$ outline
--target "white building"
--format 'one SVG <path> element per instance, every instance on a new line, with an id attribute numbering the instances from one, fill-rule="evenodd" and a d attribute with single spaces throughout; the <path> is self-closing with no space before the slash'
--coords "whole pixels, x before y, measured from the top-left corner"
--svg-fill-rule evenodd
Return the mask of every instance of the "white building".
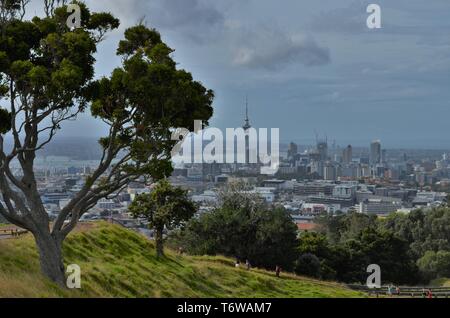
<path id="1" fill-rule="evenodd" d="M 340 184 L 340 185 L 335 186 L 333 190 L 333 195 L 334 197 L 345 198 L 354 198 L 356 194 L 357 187 L 353 185 L 344 184 Z"/>
<path id="2" fill-rule="evenodd" d="M 401 200 L 395 201 L 391 200 L 375 199 L 367 199 L 359 204 L 359 213 L 383 215 L 392 213 L 402 208 Z"/>

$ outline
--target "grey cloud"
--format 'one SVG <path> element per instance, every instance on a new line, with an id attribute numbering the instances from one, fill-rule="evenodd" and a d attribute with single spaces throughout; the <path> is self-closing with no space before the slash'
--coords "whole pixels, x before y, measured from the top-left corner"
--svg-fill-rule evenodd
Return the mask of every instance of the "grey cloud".
<path id="1" fill-rule="evenodd" d="M 349 34 L 367 31 L 366 20 L 368 16 L 366 12 L 367 5 L 366 1 L 362 1 L 358 0 L 353 2 L 348 6 L 326 10 L 323 10 L 318 14 L 314 16 L 308 26 L 312 31 L 325 32 L 335 32 Z"/>
<path id="2" fill-rule="evenodd" d="M 121 19 L 128 25 L 130 21 L 135 24 L 137 17 L 142 18 L 151 26 L 164 31 L 174 31 L 186 38 L 200 43 L 210 38 L 215 31 L 219 32 L 223 26 L 224 18 L 223 14 L 213 4 L 213 2 L 204 0 L 154 0 L 150 1 L 142 0 L 108 0 L 108 6 L 111 7 L 113 12 L 119 12 Z"/>
<path id="3" fill-rule="evenodd" d="M 450 27 L 446 19 L 448 10 L 450 9 L 450 2 L 446 0 L 435 0 L 431 6 L 427 1 L 418 0 L 379 0 L 375 2 L 381 7 L 382 29 L 378 32 L 384 35 L 416 36 L 420 36 L 424 38 L 423 43 L 432 44 L 442 44 L 446 45 L 449 43 L 445 39 Z M 366 22 L 369 15 L 366 11 L 368 5 L 374 2 L 369 0 L 354 0 L 343 7 L 322 10 L 320 14 L 314 16 L 308 25 L 309 30 L 316 32 L 325 32 L 358 35 L 374 34 L 374 31 L 367 28 Z"/>
<path id="4" fill-rule="evenodd" d="M 277 29 L 271 28 L 260 28 L 256 31 L 242 33 L 233 53 L 233 64 L 256 69 L 260 68 L 272 70 L 277 69 L 289 63 L 299 63 L 308 66 L 313 66 L 322 65 L 330 63 L 330 54 L 329 49 L 319 46 L 312 36 L 290 35 Z"/>
<path id="5" fill-rule="evenodd" d="M 154 23 L 161 27 L 171 29 L 176 29 L 186 27 L 209 27 L 222 24 L 224 20 L 223 14 L 208 2 L 200 0 L 153 0 L 148 3 L 149 11 L 149 16 Z"/>

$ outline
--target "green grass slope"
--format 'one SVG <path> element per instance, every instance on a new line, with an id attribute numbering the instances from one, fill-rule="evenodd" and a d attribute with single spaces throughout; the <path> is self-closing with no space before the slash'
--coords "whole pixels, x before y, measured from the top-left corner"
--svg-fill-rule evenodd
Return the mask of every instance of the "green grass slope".
<path id="1" fill-rule="evenodd" d="M 65 264 L 78 264 L 81 268 L 82 289 L 78 290 L 62 290 L 41 276 L 39 269 L 38 258 L 33 238 L 29 235 L 18 239 L 0 240 L 0 297 L 257 297 L 364 297 L 364 295 L 348 289 L 342 285 L 303 278 L 284 273 L 279 280 L 271 272 L 255 269 L 250 271 L 234 267 L 233 260 L 222 257 L 204 257 L 180 256 L 168 249 L 166 258 L 157 260 L 153 243 L 137 233 L 102 222 L 94 224 L 84 225 L 68 238 L 64 246 Z"/>
<path id="2" fill-rule="evenodd" d="M 450 278 L 441 278 L 433 280 L 430 284 L 430 286 L 445 287 L 450 287 Z"/>

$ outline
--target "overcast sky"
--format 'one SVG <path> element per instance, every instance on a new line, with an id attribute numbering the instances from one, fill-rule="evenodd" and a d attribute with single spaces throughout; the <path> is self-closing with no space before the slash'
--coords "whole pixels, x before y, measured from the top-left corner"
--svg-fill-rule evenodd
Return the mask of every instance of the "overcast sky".
<path id="1" fill-rule="evenodd" d="M 116 46 L 126 28 L 144 19 L 147 25 L 158 29 L 167 43 L 176 50 L 174 56 L 180 67 L 192 72 L 194 77 L 216 93 L 215 112 L 211 125 L 221 128 L 242 126 L 245 94 L 249 96 L 251 124 L 257 128 L 280 128 L 281 140 L 308 143 L 314 139 L 314 131 L 340 144 L 368 145 L 371 140 L 380 138 L 386 147 L 437 147 L 450 149 L 450 0 L 373 0 L 369 1 L 353 0 L 144 0 L 88 0 L 88 4 L 93 11 L 109 11 L 121 19 L 121 28 L 108 36 L 99 48 L 97 59 L 97 76 L 108 75 L 119 62 L 115 54 Z M 100 124 L 86 117 L 68 125 L 65 134 L 74 136 L 99 135 L 102 131 Z M 380 4 L 382 11 L 382 29 L 371 30 L 366 27 L 366 6 L 371 3 Z M 38 13 L 35 2 L 31 10 Z"/>

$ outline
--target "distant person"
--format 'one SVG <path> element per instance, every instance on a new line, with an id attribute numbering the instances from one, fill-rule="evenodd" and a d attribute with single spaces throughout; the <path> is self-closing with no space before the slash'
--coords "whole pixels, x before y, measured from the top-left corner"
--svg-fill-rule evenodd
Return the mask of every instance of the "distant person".
<path id="1" fill-rule="evenodd" d="M 391 298 L 392 294 L 392 285 L 389 285 L 387 291 L 388 296 L 390 296 Z"/>
<path id="2" fill-rule="evenodd" d="M 238 260 L 236 260 L 235 267 L 238 268 L 240 267 L 240 261 Z"/>
<path id="3" fill-rule="evenodd" d="M 275 270 L 276 272 L 276 277 L 279 278 L 281 273 L 281 267 L 277 265 Z"/>
<path id="4" fill-rule="evenodd" d="M 424 287 L 422 290 L 422 297 L 424 298 L 427 296 L 427 292 Z"/>
<path id="5" fill-rule="evenodd" d="M 428 289 L 427 292 L 427 296 L 430 300 L 431 299 L 433 298 L 433 294 L 431 289 Z"/>
<path id="6" fill-rule="evenodd" d="M 251 269 L 251 265 L 248 259 L 246 261 L 246 269 L 249 270 Z"/>
<path id="7" fill-rule="evenodd" d="M 401 292 L 400 288 L 397 286 L 396 289 L 396 295 L 399 296 L 400 296 Z"/>

